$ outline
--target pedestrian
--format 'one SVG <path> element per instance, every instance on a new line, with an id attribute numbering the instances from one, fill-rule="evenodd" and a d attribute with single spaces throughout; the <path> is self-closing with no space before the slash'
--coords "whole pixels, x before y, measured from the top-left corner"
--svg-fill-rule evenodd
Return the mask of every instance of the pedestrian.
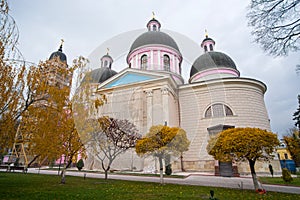
<path id="1" fill-rule="evenodd" d="M 273 178 L 273 172 L 274 174 L 273 168 L 271 164 L 269 164 L 269 170 Z"/>

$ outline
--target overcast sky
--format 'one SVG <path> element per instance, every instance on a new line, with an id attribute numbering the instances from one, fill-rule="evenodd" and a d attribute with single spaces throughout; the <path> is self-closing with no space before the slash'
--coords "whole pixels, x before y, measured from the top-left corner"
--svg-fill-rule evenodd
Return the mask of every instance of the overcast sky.
<path id="1" fill-rule="evenodd" d="M 208 35 L 216 41 L 216 50 L 226 53 L 234 60 L 242 77 L 255 78 L 265 83 L 268 89 L 265 95 L 265 100 L 271 123 L 272 131 L 281 135 L 286 134 L 287 130 L 295 125 L 292 116 L 298 107 L 297 96 L 300 92 L 300 76 L 295 73 L 295 66 L 300 63 L 299 53 L 294 53 L 286 57 L 275 58 L 267 55 L 262 50 L 258 44 L 254 43 L 251 34 L 251 28 L 247 26 L 246 12 L 249 1 L 233 0 L 200 0 L 190 0 L 186 1 L 178 0 L 89 0 L 82 1 L 75 0 L 16 0 L 9 1 L 10 13 L 18 25 L 20 37 L 18 46 L 26 60 L 36 63 L 49 58 L 50 54 L 58 49 L 61 38 L 65 40 L 63 51 L 68 56 L 68 63 L 72 65 L 72 60 L 81 55 L 85 57 L 91 57 L 97 48 L 104 47 L 107 41 L 115 40 L 123 46 L 128 43 L 122 43 L 122 36 L 131 36 L 145 28 L 147 22 L 151 19 L 154 10 L 156 18 L 162 23 L 162 31 L 174 31 L 176 39 L 181 37 L 179 43 L 189 44 L 192 50 L 188 51 L 184 45 L 179 47 L 184 49 L 183 56 L 187 56 L 187 65 L 183 68 L 184 74 L 189 74 L 190 68 L 189 63 L 194 55 L 201 55 L 201 51 L 194 47 L 193 43 L 199 45 L 204 37 L 204 30 L 208 29 Z M 111 56 L 123 61 L 124 52 L 111 49 Z M 127 66 L 116 66 L 116 71 L 123 69 Z"/>

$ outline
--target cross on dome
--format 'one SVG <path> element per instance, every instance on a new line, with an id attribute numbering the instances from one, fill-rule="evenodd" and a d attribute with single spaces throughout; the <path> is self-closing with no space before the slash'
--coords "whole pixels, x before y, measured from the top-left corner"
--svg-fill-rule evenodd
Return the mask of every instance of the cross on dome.
<path id="1" fill-rule="evenodd" d="M 155 14 L 153 10 L 152 13 L 152 18 L 147 24 L 148 31 L 160 31 L 161 24 L 160 23 L 156 18 L 155 20 Z"/>
<path id="2" fill-rule="evenodd" d="M 205 51 L 203 52 L 214 51 L 215 41 L 212 39 L 208 37 L 208 32 L 206 28 L 205 31 L 205 37 L 201 44 L 201 46 L 204 50 Z"/>

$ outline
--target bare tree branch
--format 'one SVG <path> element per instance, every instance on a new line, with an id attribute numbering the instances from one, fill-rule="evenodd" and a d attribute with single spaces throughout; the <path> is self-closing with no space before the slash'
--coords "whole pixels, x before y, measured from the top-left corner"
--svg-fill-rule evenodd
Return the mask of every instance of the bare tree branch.
<path id="1" fill-rule="evenodd" d="M 277 56 L 288 55 L 289 52 L 294 52 L 300 50 L 300 14 L 299 16 L 300 8 L 300 0 L 252 0 L 249 7 L 249 11 L 247 15 L 249 22 L 249 26 L 253 27 L 252 33 L 255 38 L 255 42 L 259 43 L 266 52 L 271 55 Z"/>

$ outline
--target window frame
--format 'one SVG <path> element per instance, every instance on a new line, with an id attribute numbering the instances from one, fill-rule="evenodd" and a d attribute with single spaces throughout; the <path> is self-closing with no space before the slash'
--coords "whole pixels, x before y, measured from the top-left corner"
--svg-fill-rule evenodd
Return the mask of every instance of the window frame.
<path id="1" fill-rule="evenodd" d="M 234 114 L 231 108 L 225 104 L 223 103 L 214 103 L 207 107 L 207 108 L 204 113 L 204 118 L 213 118 L 222 117 L 233 116 Z"/>
<path id="2" fill-rule="evenodd" d="M 163 56 L 163 67 L 164 71 L 170 71 L 168 72 L 172 71 L 170 69 L 170 59 L 169 55 L 165 54 Z"/>
<path id="3" fill-rule="evenodd" d="M 148 61 L 148 56 L 145 54 L 144 53 L 141 57 L 141 62 L 140 60 L 141 65 L 141 69 L 143 70 L 146 70 L 147 69 Z"/>

